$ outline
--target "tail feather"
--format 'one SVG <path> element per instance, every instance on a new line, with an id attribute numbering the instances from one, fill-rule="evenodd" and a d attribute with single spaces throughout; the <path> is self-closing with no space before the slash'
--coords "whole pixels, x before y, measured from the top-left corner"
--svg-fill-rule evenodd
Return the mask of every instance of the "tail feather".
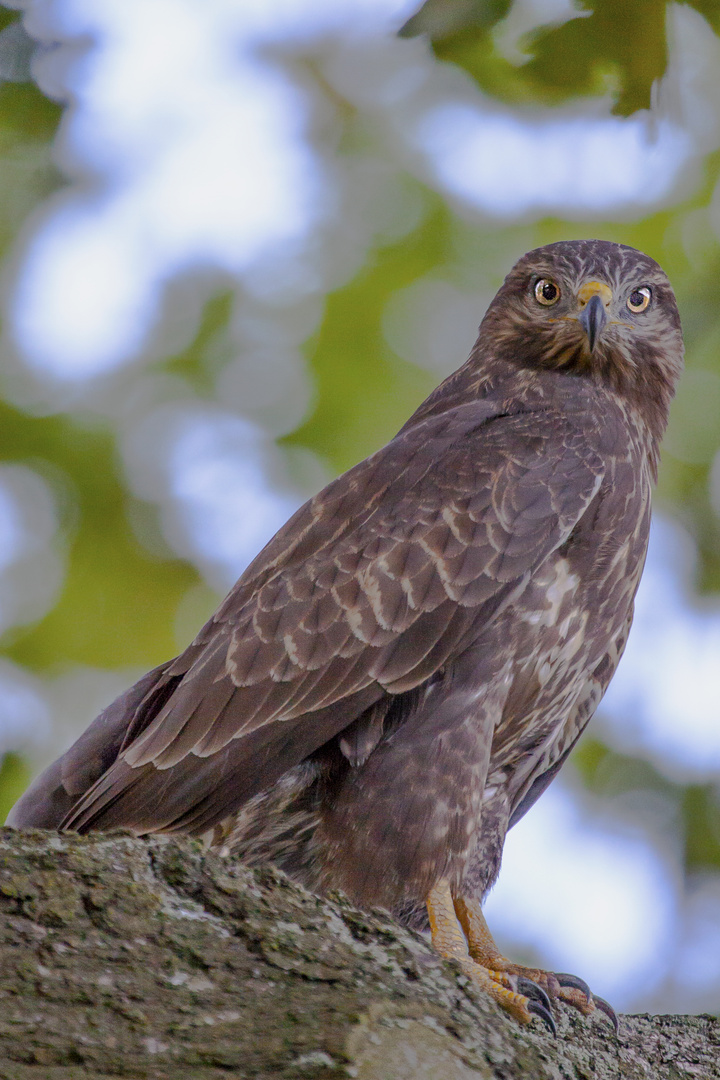
<path id="1" fill-rule="evenodd" d="M 110 768 L 120 752 L 131 728 L 135 734 L 152 719 L 153 709 L 146 706 L 151 703 L 155 709 L 182 676 L 165 679 L 168 663 L 154 669 L 107 707 L 62 757 L 50 765 L 31 785 L 11 809 L 6 824 L 16 828 L 38 828 L 57 829 L 89 788 Z"/>

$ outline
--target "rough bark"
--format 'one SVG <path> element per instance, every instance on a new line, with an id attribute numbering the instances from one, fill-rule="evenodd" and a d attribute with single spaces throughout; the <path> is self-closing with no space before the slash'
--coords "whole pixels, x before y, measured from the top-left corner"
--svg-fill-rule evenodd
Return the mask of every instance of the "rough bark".
<path id="1" fill-rule="evenodd" d="M 622 1017 L 620 1038 L 597 1016 L 588 1020 L 563 1009 L 556 1040 L 540 1027 L 520 1028 L 431 950 L 424 938 L 395 924 L 383 915 L 359 912 L 338 896 L 326 902 L 300 889 L 271 868 L 258 873 L 215 856 L 188 839 L 139 840 L 123 833 L 88 838 L 4 829 L 0 831 L 0 908 L 2 929 L 0 971 L 0 1079 L 5 1080 L 108 1080 L 115 1077 L 206 1080 L 232 1077 L 385 1080 L 510 1080 L 617 1078 L 665 1080 L 720 1078 L 720 1021 L 708 1016 Z"/>

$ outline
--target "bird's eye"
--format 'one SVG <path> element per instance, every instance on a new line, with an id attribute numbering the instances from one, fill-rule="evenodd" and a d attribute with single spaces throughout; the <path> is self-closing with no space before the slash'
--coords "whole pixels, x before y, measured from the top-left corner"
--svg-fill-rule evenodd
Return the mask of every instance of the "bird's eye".
<path id="1" fill-rule="evenodd" d="M 630 311 L 634 313 L 638 313 L 643 311 L 649 306 L 652 296 L 652 292 L 649 286 L 643 286 L 633 291 L 627 301 L 627 306 Z"/>
<path id="2" fill-rule="evenodd" d="M 534 290 L 534 294 L 537 301 L 544 306 L 550 306 L 556 303 L 560 296 L 560 291 L 558 286 L 550 279 L 539 279 L 535 285 Z"/>

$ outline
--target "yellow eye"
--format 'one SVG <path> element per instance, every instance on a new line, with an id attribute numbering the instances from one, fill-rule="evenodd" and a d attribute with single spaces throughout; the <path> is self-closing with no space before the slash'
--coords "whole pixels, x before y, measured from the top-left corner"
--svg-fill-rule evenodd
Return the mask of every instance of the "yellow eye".
<path id="1" fill-rule="evenodd" d="M 652 292 L 649 286 L 643 286 L 633 291 L 627 301 L 627 306 L 630 311 L 634 313 L 638 313 L 643 311 L 649 306 L 652 296 Z"/>
<path id="2" fill-rule="evenodd" d="M 556 303 L 560 296 L 560 291 L 555 282 L 550 279 L 541 279 L 537 281 L 534 290 L 534 294 L 537 301 L 544 306 L 550 306 Z"/>

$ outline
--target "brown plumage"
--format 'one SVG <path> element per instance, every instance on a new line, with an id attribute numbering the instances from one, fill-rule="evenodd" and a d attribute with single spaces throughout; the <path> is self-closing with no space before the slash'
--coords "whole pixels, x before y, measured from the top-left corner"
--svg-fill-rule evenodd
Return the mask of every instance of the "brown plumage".
<path id="1" fill-rule="evenodd" d="M 341 888 L 360 904 L 380 904 L 405 915 L 420 910 L 434 889 L 445 882 L 454 901 L 483 897 L 498 873 L 505 834 L 550 782 L 591 717 L 623 652 L 646 549 L 658 448 L 683 355 L 679 319 L 670 283 L 656 262 L 628 247 L 600 241 L 561 242 L 529 253 L 516 264 L 489 308 L 469 360 L 433 393 L 388 445 L 333 482 L 295 513 L 249 567 L 186 652 L 154 670 L 104 711 L 72 748 L 36 781 L 12 811 L 13 825 L 86 830 L 128 827 L 136 831 L 202 833 L 251 862 L 273 861 L 314 889 Z"/>

